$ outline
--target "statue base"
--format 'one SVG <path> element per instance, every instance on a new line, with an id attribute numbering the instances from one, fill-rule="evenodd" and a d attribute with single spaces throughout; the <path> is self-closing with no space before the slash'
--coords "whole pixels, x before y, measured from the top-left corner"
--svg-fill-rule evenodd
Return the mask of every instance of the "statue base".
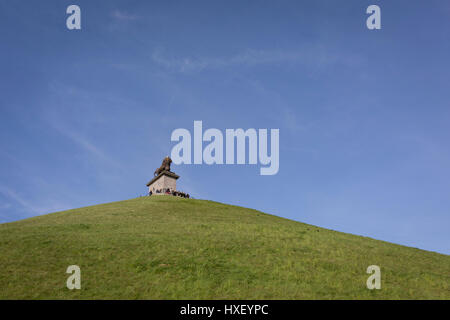
<path id="1" fill-rule="evenodd" d="M 170 194 L 174 191 L 176 191 L 176 180 L 180 177 L 174 173 L 170 171 L 165 170 L 160 173 L 156 176 L 147 184 L 149 192 L 153 195 L 161 195 Z"/>

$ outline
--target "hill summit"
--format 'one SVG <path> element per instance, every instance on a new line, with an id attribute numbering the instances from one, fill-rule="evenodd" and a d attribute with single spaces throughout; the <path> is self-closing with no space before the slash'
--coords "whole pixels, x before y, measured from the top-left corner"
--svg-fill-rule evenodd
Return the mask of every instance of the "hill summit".
<path id="1" fill-rule="evenodd" d="M 59 212 L 0 225 L 0 299 L 450 299 L 450 256 L 329 230 L 263 213 L 255 210 L 208 201 L 170 197 L 142 197 L 134 199 Z M 371 265 L 381 266 L 381 290 L 368 290 L 366 268 Z M 72 264 L 81 268 L 81 290 L 69 290 L 66 286 L 67 277 L 66 270 Z"/>

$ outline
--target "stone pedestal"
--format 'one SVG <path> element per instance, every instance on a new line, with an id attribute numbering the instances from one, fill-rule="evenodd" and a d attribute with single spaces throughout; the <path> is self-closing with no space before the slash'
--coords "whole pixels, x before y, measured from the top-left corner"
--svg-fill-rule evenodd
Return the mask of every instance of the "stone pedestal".
<path id="1" fill-rule="evenodd" d="M 176 180 L 180 177 L 174 173 L 170 171 L 165 170 L 160 173 L 156 176 L 148 183 L 147 183 L 149 194 L 151 191 L 153 195 L 161 195 L 165 194 L 167 189 L 171 192 L 176 190 Z M 162 191 L 158 193 L 157 190 Z"/>

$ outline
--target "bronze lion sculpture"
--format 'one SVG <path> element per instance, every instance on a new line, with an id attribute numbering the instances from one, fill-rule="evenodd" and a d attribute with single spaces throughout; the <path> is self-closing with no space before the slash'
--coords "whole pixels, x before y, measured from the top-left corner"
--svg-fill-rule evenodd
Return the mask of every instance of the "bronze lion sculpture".
<path id="1" fill-rule="evenodd" d="M 171 158 L 168 156 L 167 156 L 163 159 L 162 164 L 159 168 L 155 170 L 154 175 L 155 176 L 159 175 L 161 172 L 166 171 L 170 171 L 170 166 L 172 162 Z"/>

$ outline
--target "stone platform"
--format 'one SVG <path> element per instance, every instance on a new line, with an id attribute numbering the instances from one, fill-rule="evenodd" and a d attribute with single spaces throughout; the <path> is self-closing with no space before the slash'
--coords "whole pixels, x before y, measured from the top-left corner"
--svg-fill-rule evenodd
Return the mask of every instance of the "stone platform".
<path id="1" fill-rule="evenodd" d="M 149 194 L 150 192 L 154 195 L 163 195 L 165 194 L 167 189 L 169 189 L 169 192 L 176 191 L 176 180 L 180 177 L 174 173 L 170 171 L 164 170 L 156 176 L 149 182 L 147 183 Z M 162 191 L 159 193 L 156 191 L 158 190 Z"/>

